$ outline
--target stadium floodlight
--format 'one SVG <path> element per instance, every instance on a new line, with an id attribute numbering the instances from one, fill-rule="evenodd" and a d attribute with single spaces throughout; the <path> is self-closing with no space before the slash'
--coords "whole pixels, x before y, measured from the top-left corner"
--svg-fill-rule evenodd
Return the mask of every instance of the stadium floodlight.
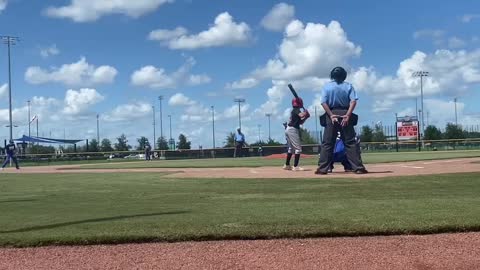
<path id="1" fill-rule="evenodd" d="M 239 122 L 239 126 L 238 126 L 241 130 L 241 104 L 245 102 L 246 100 L 242 98 L 236 98 L 235 97 L 234 102 L 238 103 L 238 112 Z"/>

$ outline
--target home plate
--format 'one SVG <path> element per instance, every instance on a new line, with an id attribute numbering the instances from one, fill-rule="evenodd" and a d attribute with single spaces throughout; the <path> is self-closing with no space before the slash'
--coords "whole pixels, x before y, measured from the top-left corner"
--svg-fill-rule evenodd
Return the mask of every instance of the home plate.
<path id="1" fill-rule="evenodd" d="M 408 166 L 404 165 L 400 167 L 408 168 L 421 169 L 425 168 L 424 167 L 414 166 Z"/>

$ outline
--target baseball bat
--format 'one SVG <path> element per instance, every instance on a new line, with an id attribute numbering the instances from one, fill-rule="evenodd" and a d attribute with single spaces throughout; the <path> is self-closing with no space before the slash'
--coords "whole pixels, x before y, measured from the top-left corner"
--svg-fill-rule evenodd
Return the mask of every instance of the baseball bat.
<path id="1" fill-rule="evenodd" d="M 299 98 L 299 97 L 295 90 L 291 84 L 288 84 L 288 86 L 291 92 L 295 98 Z"/>

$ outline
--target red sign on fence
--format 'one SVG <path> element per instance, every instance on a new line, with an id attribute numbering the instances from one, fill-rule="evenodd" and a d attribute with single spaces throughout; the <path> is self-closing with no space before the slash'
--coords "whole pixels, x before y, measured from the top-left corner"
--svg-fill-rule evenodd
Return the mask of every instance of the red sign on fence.
<path id="1" fill-rule="evenodd" d="M 398 121 L 397 124 L 397 131 L 398 139 L 401 140 L 415 140 L 417 139 L 419 134 L 418 133 L 419 128 L 418 127 L 418 121 Z"/>

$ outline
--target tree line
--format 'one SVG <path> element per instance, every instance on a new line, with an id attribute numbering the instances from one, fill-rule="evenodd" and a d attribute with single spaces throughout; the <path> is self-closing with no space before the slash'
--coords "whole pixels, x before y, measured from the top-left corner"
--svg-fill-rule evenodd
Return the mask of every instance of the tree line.
<path id="1" fill-rule="evenodd" d="M 443 131 L 433 125 L 430 125 L 425 128 L 424 140 L 442 140 L 459 139 L 476 138 L 480 138 L 480 132 L 476 131 L 469 131 L 463 130 L 460 125 L 456 125 L 452 123 L 447 123 L 444 131 Z M 387 136 L 384 131 L 381 125 L 376 125 L 372 128 L 369 126 L 362 126 L 360 134 L 361 141 L 366 142 L 383 142 L 387 141 L 388 137 L 395 139 L 395 136 Z"/>

